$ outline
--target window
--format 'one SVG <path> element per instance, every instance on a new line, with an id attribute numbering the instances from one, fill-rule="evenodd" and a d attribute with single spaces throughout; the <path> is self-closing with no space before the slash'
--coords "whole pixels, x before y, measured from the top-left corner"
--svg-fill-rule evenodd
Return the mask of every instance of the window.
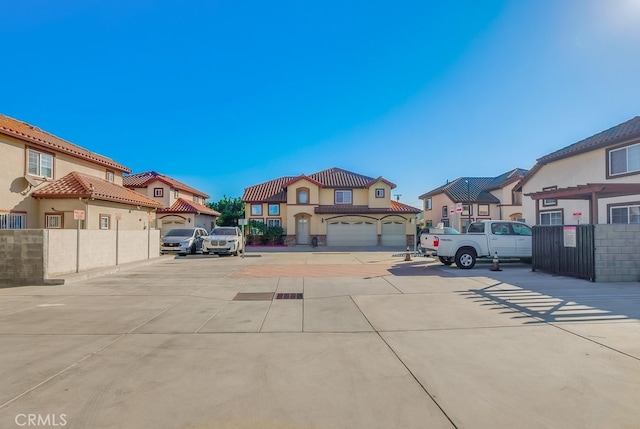
<path id="1" fill-rule="evenodd" d="M 449 219 L 441 219 L 440 223 L 444 224 L 443 225 L 443 227 L 448 227 L 450 226 L 450 222 Z"/>
<path id="2" fill-rule="evenodd" d="M 154 188 L 154 197 L 163 197 L 163 193 L 164 189 L 162 188 Z"/>
<path id="3" fill-rule="evenodd" d="M 511 225 L 514 234 L 516 235 L 527 236 L 531 236 L 532 234 L 532 230 L 527 225 L 515 223 Z"/>
<path id="4" fill-rule="evenodd" d="M 433 199 L 429 198 L 427 199 L 426 199 L 424 204 L 425 210 L 432 210 L 432 200 Z"/>
<path id="5" fill-rule="evenodd" d="M 10 212 L 8 213 L 0 213 L 0 229 L 26 229 L 26 213 L 18 213 Z"/>
<path id="6" fill-rule="evenodd" d="M 543 206 L 556 206 L 557 204 L 557 200 L 555 199 L 543 199 Z M 552 186 L 550 187 L 546 187 L 541 190 L 545 191 L 548 191 L 557 190 L 557 186 Z"/>
<path id="7" fill-rule="evenodd" d="M 461 226 L 462 232 L 468 231 L 467 230 L 469 226 L 473 221 L 471 218 L 471 220 L 467 218 L 463 218 L 461 222 Z"/>
<path id="8" fill-rule="evenodd" d="M 503 223 L 493 223 L 491 226 L 491 233 L 495 235 L 512 235 L 511 230 L 509 224 Z"/>
<path id="9" fill-rule="evenodd" d="M 113 183 L 115 175 L 113 171 L 106 170 L 106 180 Z"/>
<path id="10" fill-rule="evenodd" d="M 251 228 L 250 229 L 250 233 L 253 235 L 261 234 L 263 230 L 255 225 L 256 223 L 260 224 L 264 224 L 264 219 L 259 219 L 251 218 L 250 221 Z"/>
<path id="11" fill-rule="evenodd" d="M 549 211 L 547 212 L 540 212 L 540 225 L 563 225 L 563 211 Z"/>
<path id="12" fill-rule="evenodd" d="M 100 229 L 105 230 L 111 229 L 110 228 L 110 215 L 102 214 L 100 214 Z"/>
<path id="13" fill-rule="evenodd" d="M 350 190 L 336 190 L 335 193 L 335 203 L 338 204 L 352 204 L 352 191 Z"/>
<path id="14" fill-rule="evenodd" d="M 478 216 L 489 216 L 490 214 L 489 205 L 487 204 L 479 204 L 478 207 Z"/>
<path id="15" fill-rule="evenodd" d="M 280 213 L 280 209 L 279 204 L 269 204 L 268 209 L 268 215 L 271 216 L 278 216 Z"/>
<path id="16" fill-rule="evenodd" d="M 610 207 L 610 223 L 615 224 L 640 224 L 640 205 L 631 205 L 629 206 L 622 206 Z"/>
<path id="17" fill-rule="evenodd" d="M 251 215 L 254 216 L 261 216 L 262 214 L 262 204 L 252 204 L 251 207 Z"/>
<path id="18" fill-rule="evenodd" d="M 62 228 L 63 224 L 63 215 L 61 214 L 45 214 L 45 228 L 52 229 L 58 229 Z"/>
<path id="19" fill-rule="evenodd" d="M 28 149 L 28 174 L 35 176 L 51 179 L 53 178 L 53 157 L 52 155 L 36 151 L 32 149 Z"/>
<path id="20" fill-rule="evenodd" d="M 309 204 L 309 189 L 305 188 L 298 188 L 296 192 L 296 200 L 297 204 Z"/>
<path id="21" fill-rule="evenodd" d="M 194 202 L 199 204 L 200 202 L 200 197 L 199 197 L 195 195 L 194 194 L 193 199 Z"/>
<path id="22" fill-rule="evenodd" d="M 281 225 L 281 220 L 279 219 L 267 219 L 267 223 L 266 224 L 268 228 L 275 227 L 280 227 Z"/>
<path id="23" fill-rule="evenodd" d="M 179 198 L 179 191 L 176 189 L 174 189 L 174 198 L 177 199 Z"/>
<path id="24" fill-rule="evenodd" d="M 608 162 L 609 168 L 609 175 L 611 176 L 631 173 L 636 172 L 640 172 L 640 143 L 609 151 L 608 154 L 609 158 Z"/>
<path id="25" fill-rule="evenodd" d="M 442 206 L 442 217 L 444 218 L 448 217 L 448 208 L 445 204 L 445 206 Z"/>
<path id="26" fill-rule="evenodd" d="M 484 233 L 485 225 L 484 223 L 479 222 L 477 223 L 473 223 L 468 227 L 467 232 L 468 233 Z"/>
<path id="27" fill-rule="evenodd" d="M 462 204 L 462 216 L 472 216 L 473 214 L 473 205 L 466 204 Z"/>
<path id="28" fill-rule="evenodd" d="M 385 196 L 385 189 L 383 188 L 376 188 L 375 191 L 375 197 L 378 198 L 384 198 Z"/>

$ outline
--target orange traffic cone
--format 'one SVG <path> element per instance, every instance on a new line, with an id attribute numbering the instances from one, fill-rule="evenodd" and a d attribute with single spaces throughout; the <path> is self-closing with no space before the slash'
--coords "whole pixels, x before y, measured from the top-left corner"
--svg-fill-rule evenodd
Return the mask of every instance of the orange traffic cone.
<path id="1" fill-rule="evenodd" d="M 410 251 L 408 245 L 407 248 L 405 257 L 405 261 L 412 261 L 410 254 Z"/>

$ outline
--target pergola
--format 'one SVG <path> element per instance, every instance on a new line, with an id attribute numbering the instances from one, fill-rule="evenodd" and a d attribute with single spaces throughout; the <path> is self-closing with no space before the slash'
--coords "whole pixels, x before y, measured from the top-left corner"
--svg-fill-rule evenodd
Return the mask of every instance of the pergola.
<path id="1" fill-rule="evenodd" d="M 595 224 L 598 220 L 598 203 L 599 199 L 633 195 L 640 195 L 640 183 L 595 183 L 563 188 L 530 193 L 525 195 L 536 201 L 536 219 L 539 219 L 540 213 L 540 200 L 546 199 L 569 200 L 585 200 L 589 201 L 589 213 L 590 211 L 589 224 Z"/>

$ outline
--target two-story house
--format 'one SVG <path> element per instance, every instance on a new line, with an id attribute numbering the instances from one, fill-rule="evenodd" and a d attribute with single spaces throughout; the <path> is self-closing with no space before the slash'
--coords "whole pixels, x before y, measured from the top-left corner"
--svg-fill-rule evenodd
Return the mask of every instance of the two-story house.
<path id="1" fill-rule="evenodd" d="M 640 115 L 630 120 L 539 158 L 536 164 L 523 179 L 519 187 L 523 194 L 523 209 L 526 220 L 533 224 L 551 225 L 556 224 L 600 224 L 621 223 L 625 224 L 640 223 Z"/>
<path id="2" fill-rule="evenodd" d="M 336 168 L 332 168 L 312 174 L 282 177 L 246 188 L 242 199 L 245 204 L 245 211 L 248 219 L 265 223 L 268 226 L 281 226 L 285 231 L 287 245 L 366 246 L 413 246 L 415 231 L 415 217 L 420 210 L 393 200 L 390 192 L 397 186 L 382 177 L 374 178 Z"/>
<path id="3" fill-rule="evenodd" d="M 433 226 L 441 223 L 445 226 L 450 226 L 464 232 L 468 224 L 476 220 L 492 219 L 517 220 L 522 218 L 521 194 L 514 190 L 527 171 L 520 168 L 516 168 L 496 177 L 460 177 L 420 196 L 423 201 L 424 219 L 424 226 Z"/>
<path id="4" fill-rule="evenodd" d="M 87 150 L 24 122 L 0 114 L 0 181 L 3 185 L 0 189 L 0 229 L 65 229 L 77 228 L 78 222 L 73 215 L 83 211 L 84 220 L 80 221 L 82 229 L 112 229 L 118 219 L 121 229 L 144 229 L 160 204 L 154 200 L 123 187 L 122 175 L 129 172 L 128 168 L 106 157 Z"/>
<path id="5" fill-rule="evenodd" d="M 125 176 L 123 180 L 124 186 L 155 200 L 162 204 L 162 208 L 157 210 L 156 227 L 161 230 L 161 236 L 173 228 L 189 226 L 204 228 L 208 231 L 212 230 L 215 226 L 220 213 L 210 208 L 205 205 L 209 195 L 168 176 L 152 171 Z"/>

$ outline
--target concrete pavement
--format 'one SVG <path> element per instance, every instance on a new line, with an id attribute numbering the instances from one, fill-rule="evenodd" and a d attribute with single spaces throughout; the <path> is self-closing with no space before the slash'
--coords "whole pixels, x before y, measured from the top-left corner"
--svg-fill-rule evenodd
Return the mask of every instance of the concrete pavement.
<path id="1" fill-rule="evenodd" d="M 503 264 L 503 272 L 493 272 L 480 263 L 473 271 L 446 267 L 421 257 L 408 262 L 387 252 L 254 252 L 246 258 L 196 256 L 163 260 L 98 277 L 78 277 L 62 286 L 30 286 L 0 290 L 0 428 L 24 427 L 31 415 L 45 427 L 92 428 L 515 428 L 589 428 L 640 427 L 640 283 L 601 284 L 531 272 L 525 264 Z"/>

